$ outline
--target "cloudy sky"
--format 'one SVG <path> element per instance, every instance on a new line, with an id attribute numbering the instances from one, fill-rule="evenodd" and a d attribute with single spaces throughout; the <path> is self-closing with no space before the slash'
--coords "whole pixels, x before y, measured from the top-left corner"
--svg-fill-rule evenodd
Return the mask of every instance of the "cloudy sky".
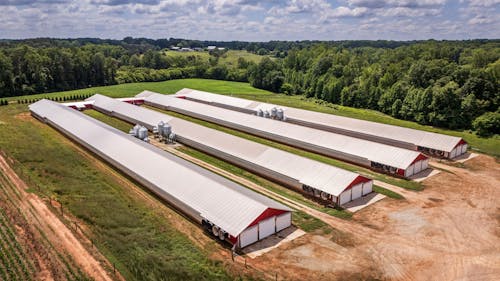
<path id="1" fill-rule="evenodd" d="M 222 40 L 243 40 L 252 41 L 317 39 L 321 40 L 374 39 L 408 40 L 415 39 L 451 39 L 500 38 L 500 0 L 298 0 L 270 0 L 266 1 L 254 0 L 0 0 L 0 38 L 58 37 L 56 38 L 94 37 L 120 39 L 127 36 L 157 38 L 167 38 L 171 37 L 195 39 Z"/>

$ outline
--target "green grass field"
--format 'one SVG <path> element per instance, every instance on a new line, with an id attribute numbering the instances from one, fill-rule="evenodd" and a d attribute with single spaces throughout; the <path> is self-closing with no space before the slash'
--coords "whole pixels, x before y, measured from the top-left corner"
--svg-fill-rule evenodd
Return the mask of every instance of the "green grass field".
<path id="1" fill-rule="evenodd" d="M 258 63 L 266 56 L 262 56 L 242 50 L 229 50 L 221 56 L 220 56 L 219 60 L 219 64 L 225 65 L 229 68 L 233 68 L 237 67 L 238 58 L 242 58 L 250 62 Z M 207 63 L 211 55 L 207 52 L 184 52 L 167 51 L 165 54 L 172 57 L 182 57 L 186 58 L 191 57 L 196 57 L 198 60 L 207 61 Z"/>
<path id="2" fill-rule="evenodd" d="M 184 57 L 182 58 L 196 57 L 198 61 L 199 60 L 208 61 L 210 54 L 207 52 L 184 52 L 170 51 L 166 51 L 163 53 L 167 56 L 172 57 Z"/>
<path id="3" fill-rule="evenodd" d="M 8 100 L 13 101 L 20 99 L 31 99 L 47 97 L 56 97 L 91 94 L 98 93 L 114 97 L 128 97 L 136 94 L 144 90 L 148 90 L 166 94 L 174 93 L 183 88 L 190 88 L 222 94 L 226 94 L 251 99 L 283 105 L 334 114 L 388 124 L 389 124 L 457 136 L 464 138 L 471 146 L 476 151 L 492 155 L 497 157 L 500 156 L 500 136 L 488 138 L 481 138 L 470 132 L 466 131 L 456 131 L 420 125 L 414 122 L 406 121 L 397 119 L 373 110 L 359 109 L 330 104 L 314 99 L 307 99 L 302 96 L 288 96 L 254 88 L 247 83 L 202 79 L 182 79 L 160 82 L 154 82 L 136 83 L 116 85 L 104 87 L 97 87 L 72 91 L 9 98 Z"/>
<path id="4" fill-rule="evenodd" d="M 46 125 L 25 116 L 27 109 L 26 105 L 12 105 L 0 108 L 0 147 L 8 156 L 20 161 L 14 167 L 32 187 L 36 183 L 45 194 L 54 197 L 62 203 L 65 209 L 87 225 L 98 248 L 117 268 L 127 280 L 226 280 L 231 279 L 220 262 L 209 259 L 210 249 L 199 249 L 186 235 L 175 228 L 169 220 L 159 214 L 159 210 L 153 210 L 128 187 L 111 175 L 102 172 L 95 164 L 95 160 L 83 157 L 63 135 Z M 172 211 L 172 219 L 185 219 Z"/>
<path id="5" fill-rule="evenodd" d="M 237 63 L 239 58 L 242 58 L 250 62 L 258 63 L 266 56 L 262 56 L 242 50 L 228 50 L 220 59 L 220 63 L 221 63 L 229 67 L 237 67 Z"/>

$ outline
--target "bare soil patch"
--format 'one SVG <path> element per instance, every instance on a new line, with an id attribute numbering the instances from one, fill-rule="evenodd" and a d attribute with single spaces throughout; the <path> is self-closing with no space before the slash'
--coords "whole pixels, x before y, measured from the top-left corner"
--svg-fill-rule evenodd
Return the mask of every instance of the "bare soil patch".
<path id="1" fill-rule="evenodd" d="M 351 234 L 356 239 L 353 247 L 343 247 L 336 244 L 320 235 L 306 235 L 253 261 L 259 268 L 277 271 L 279 275 L 291 280 L 315 279 L 320 280 L 362 279 L 373 278 L 388 280 L 498 280 L 500 275 L 500 166 L 492 157 L 481 155 L 465 163 L 464 168 L 440 164 L 453 173 L 444 171 L 424 181 L 425 190 L 405 194 L 406 200 L 383 200 L 356 213 L 351 221 L 336 224 L 336 228 Z"/>

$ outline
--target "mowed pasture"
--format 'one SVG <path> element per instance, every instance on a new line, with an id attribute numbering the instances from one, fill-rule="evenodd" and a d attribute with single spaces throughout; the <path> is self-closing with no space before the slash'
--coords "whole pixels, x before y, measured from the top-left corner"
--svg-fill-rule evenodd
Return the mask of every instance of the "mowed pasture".
<path id="1" fill-rule="evenodd" d="M 110 86 L 89 88 L 78 90 L 17 97 L 7 98 L 11 102 L 18 100 L 33 100 L 48 97 L 57 98 L 91 94 L 98 93 L 112 97 L 130 97 L 144 90 L 148 90 L 166 94 L 172 94 L 183 88 L 189 88 L 250 99 L 282 105 L 344 116 L 405 127 L 462 137 L 469 143 L 473 150 L 495 156 L 500 156 L 500 136 L 496 136 L 489 138 L 482 138 L 469 131 L 457 131 L 421 125 L 413 122 L 397 119 L 377 111 L 364 109 L 360 109 L 331 104 L 326 102 L 311 98 L 306 98 L 302 96 L 288 96 L 254 88 L 247 83 L 204 79 L 180 79 L 161 82 L 151 82 L 124 84 Z"/>
<path id="2" fill-rule="evenodd" d="M 263 56 L 248 52 L 244 50 L 228 50 L 219 57 L 219 61 L 221 64 L 231 68 L 236 68 L 238 65 L 238 61 L 241 57 L 248 62 L 258 63 L 266 56 Z M 167 51 L 166 50 L 165 55 L 173 57 L 180 57 L 188 59 L 193 58 L 197 60 L 208 62 L 210 57 L 211 57 L 208 51 L 198 52 L 199 51 L 189 52 Z"/>

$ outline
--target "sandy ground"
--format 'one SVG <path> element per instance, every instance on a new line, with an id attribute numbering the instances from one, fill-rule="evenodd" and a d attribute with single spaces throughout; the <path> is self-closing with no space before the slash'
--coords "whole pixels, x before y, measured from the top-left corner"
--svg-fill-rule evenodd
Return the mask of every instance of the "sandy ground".
<path id="1" fill-rule="evenodd" d="M 42 199 L 32 193 L 27 193 L 27 186 L 12 169 L 6 159 L 0 153 L 0 170 L 16 189 L 17 196 L 10 196 L 9 200 L 18 200 L 17 204 L 17 208 L 27 220 L 28 225 L 16 225 L 20 237 L 27 232 L 34 236 L 32 238 L 43 240 L 39 235 L 43 235 L 56 250 L 59 254 L 64 253 L 68 254 L 79 269 L 95 280 L 121 280 L 122 278 L 118 275 L 111 276 L 104 268 L 101 263 L 104 258 L 95 251 L 91 254 L 75 235 L 49 208 Z M 37 262 L 38 270 L 37 279 L 42 280 L 64 280 L 63 273 L 52 267 L 61 266 L 56 258 L 52 257 L 53 260 L 47 259 L 50 253 L 39 248 L 44 246 L 38 245 L 39 251 L 34 251 L 32 256 Z M 45 257 L 41 256 L 39 252 L 42 252 Z"/>
<path id="2" fill-rule="evenodd" d="M 385 280 L 500 280 L 500 165 L 491 157 L 481 155 L 465 163 L 465 169 L 438 163 L 432 163 L 451 172 L 443 172 L 424 181 L 425 190 L 420 192 L 405 192 L 406 200 L 383 200 L 356 213 L 353 221 L 335 225 L 338 229 L 351 233 L 356 242 L 354 247 L 342 247 L 317 235 L 306 235 L 287 245 L 256 259 L 257 266 L 263 270 L 268 265 L 282 264 L 280 273 L 288 279 L 297 280 L 308 278 L 320 280 L 370 278 L 377 278 Z"/>
<path id="3" fill-rule="evenodd" d="M 349 202 L 341 206 L 344 208 L 348 211 L 353 213 L 358 211 L 371 205 L 385 198 L 386 198 L 386 196 L 375 192 L 373 192 L 366 195 Z"/>

